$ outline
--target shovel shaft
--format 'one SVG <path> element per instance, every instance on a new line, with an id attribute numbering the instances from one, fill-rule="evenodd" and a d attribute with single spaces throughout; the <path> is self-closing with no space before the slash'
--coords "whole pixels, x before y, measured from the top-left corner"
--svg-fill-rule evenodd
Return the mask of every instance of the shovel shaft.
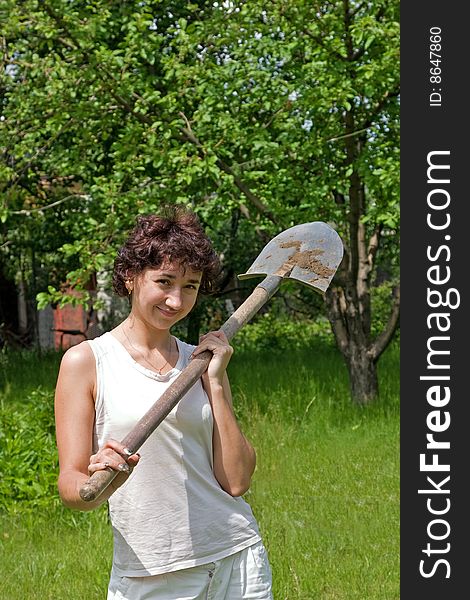
<path id="1" fill-rule="evenodd" d="M 256 287 L 252 293 L 228 319 L 221 328 L 224 332 L 229 340 L 245 325 L 274 294 L 279 287 L 283 278 L 275 275 L 269 275 Z"/>
<path id="2" fill-rule="evenodd" d="M 166 417 L 181 399 L 204 373 L 209 365 L 212 355 L 209 350 L 195 356 L 163 394 L 139 421 L 122 441 L 123 445 L 133 453 L 137 451 L 151 434 Z M 230 317 L 221 328 L 229 340 L 246 324 L 273 295 L 279 287 L 283 277 L 273 275 L 269 275 L 259 284 L 245 301 Z M 94 473 L 87 481 L 80 490 L 80 497 L 85 501 L 93 501 L 104 491 L 117 475 L 117 471 L 107 469 Z"/>

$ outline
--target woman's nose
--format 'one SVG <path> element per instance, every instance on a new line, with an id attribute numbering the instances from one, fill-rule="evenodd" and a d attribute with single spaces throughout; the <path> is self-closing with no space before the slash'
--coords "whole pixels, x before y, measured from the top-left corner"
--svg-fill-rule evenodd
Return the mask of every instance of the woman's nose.
<path id="1" fill-rule="evenodd" d="M 181 290 L 176 289 L 172 289 L 167 295 L 166 300 L 166 304 L 173 309 L 178 309 L 181 307 L 182 303 L 182 295 Z"/>

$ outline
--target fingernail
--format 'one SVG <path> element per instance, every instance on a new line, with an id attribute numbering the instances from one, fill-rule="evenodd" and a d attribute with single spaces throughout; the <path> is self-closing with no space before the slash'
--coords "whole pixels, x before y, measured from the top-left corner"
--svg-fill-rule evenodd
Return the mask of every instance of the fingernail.
<path id="1" fill-rule="evenodd" d="M 128 464 L 126 463 L 122 463 L 118 465 L 118 469 L 122 472 L 126 472 L 126 473 L 130 472 L 130 468 Z"/>
<path id="2" fill-rule="evenodd" d="M 127 448 L 124 448 L 123 451 L 123 453 L 127 455 L 127 456 L 131 456 L 133 454 L 132 451 Z"/>

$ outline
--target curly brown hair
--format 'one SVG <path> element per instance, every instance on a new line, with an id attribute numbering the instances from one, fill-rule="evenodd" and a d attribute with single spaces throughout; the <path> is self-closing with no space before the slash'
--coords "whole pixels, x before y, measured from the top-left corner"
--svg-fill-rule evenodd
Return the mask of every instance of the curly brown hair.
<path id="1" fill-rule="evenodd" d="M 138 275 L 148 268 L 158 268 L 165 262 L 178 262 L 182 268 L 202 272 L 201 284 L 199 289 L 203 293 L 209 293 L 213 291 L 220 272 L 220 262 L 210 240 L 206 235 L 196 214 L 184 207 L 176 205 L 164 208 L 158 216 L 154 214 L 139 216 L 134 227 L 123 246 L 119 250 L 114 262 L 113 279 L 113 286 L 116 293 L 120 296 L 128 296 L 125 282 L 130 278 Z"/>

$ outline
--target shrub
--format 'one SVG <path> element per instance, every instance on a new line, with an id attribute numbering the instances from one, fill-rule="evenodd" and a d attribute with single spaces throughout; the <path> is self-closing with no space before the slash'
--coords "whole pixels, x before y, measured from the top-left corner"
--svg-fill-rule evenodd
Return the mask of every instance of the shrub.
<path id="1" fill-rule="evenodd" d="M 334 343 L 329 323 L 325 320 L 308 321 L 308 320 L 299 321 L 277 316 L 271 312 L 267 312 L 258 316 L 256 320 L 248 324 L 237 334 L 235 343 L 237 350 L 256 350 L 282 351 L 307 348 L 315 344 L 320 339 L 325 342 Z"/>
<path id="2" fill-rule="evenodd" d="M 53 406 L 53 392 L 38 389 L 30 393 L 26 401 L 20 405 L 7 406 L 3 404 L 0 407 L 0 508 L 11 508 L 17 502 L 32 508 L 49 505 L 57 505 L 59 501 L 57 490 L 58 461 L 55 438 Z"/>

